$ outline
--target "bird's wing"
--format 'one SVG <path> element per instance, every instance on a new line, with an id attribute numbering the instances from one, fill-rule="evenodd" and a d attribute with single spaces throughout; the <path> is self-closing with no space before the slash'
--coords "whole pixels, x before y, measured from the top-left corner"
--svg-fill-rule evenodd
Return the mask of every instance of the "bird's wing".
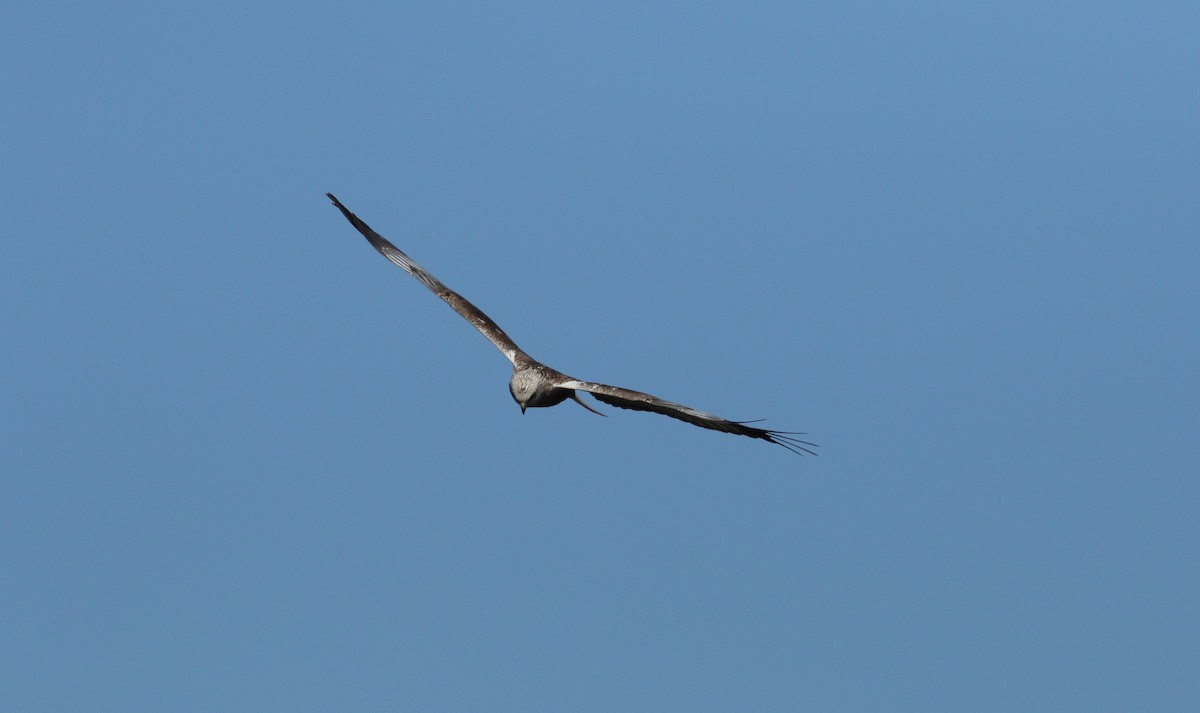
<path id="1" fill-rule="evenodd" d="M 746 422 L 732 421 L 679 404 L 667 401 L 646 393 L 608 385 L 571 379 L 557 385 L 563 388 L 581 390 L 589 393 L 602 402 L 621 408 L 658 413 L 687 422 L 700 427 L 764 440 L 784 447 L 799 454 L 806 453 L 817 455 L 811 449 L 818 445 L 793 437 L 804 434 L 763 429 L 751 426 Z"/>
<path id="2" fill-rule="evenodd" d="M 379 252 L 390 261 L 402 268 L 450 305 L 455 311 L 470 323 L 502 352 L 510 362 L 516 363 L 518 356 L 527 357 L 507 334 L 485 314 L 462 296 L 451 290 L 345 207 L 331 193 L 327 193 L 328 197 L 347 219 L 370 243 Z"/>

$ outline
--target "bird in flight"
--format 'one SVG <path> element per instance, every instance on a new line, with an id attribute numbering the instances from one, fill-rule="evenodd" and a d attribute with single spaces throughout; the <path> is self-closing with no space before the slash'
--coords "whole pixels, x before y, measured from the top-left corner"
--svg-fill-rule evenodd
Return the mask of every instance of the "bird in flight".
<path id="1" fill-rule="evenodd" d="M 806 434 L 764 429 L 748 425 L 753 422 L 732 421 L 638 391 L 575 379 L 545 365 L 529 356 L 490 318 L 466 299 L 446 286 L 350 211 L 330 193 L 326 193 L 329 199 L 378 252 L 411 275 L 439 297 L 487 338 L 514 366 L 508 390 L 523 412 L 528 408 L 551 407 L 570 398 L 591 412 L 604 415 L 583 401 L 576 392 L 585 391 L 603 403 L 620 408 L 658 413 L 704 428 L 759 439 L 782 446 L 795 453 L 817 455 L 813 450 L 817 445 L 795 437 Z"/>

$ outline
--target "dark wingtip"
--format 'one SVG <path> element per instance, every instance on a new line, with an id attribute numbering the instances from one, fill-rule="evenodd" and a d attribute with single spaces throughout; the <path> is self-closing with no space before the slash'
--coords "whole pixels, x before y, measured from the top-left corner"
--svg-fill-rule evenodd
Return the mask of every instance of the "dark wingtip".
<path id="1" fill-rule="evenodd" d="M 814 456 L 820 455 L 811 449 L 819 447 L 817 444 L 792 437 L 785 432 L 769 432 L 769 441 L 785 448 L 799 455 L 808 454 Z"/>
<path id="2" fill-rule="evenodd" d="M 820 445 L 794 437 L 807 434 L 800 432 L 787 432 L 762 429 L 751 429 L 757 433 L 745 435 L 754 435 L 774 444 L 779 445 L 798 455 L 808 454 L 814 456 L 819 455 L 813 449 Z"/>
<path id="3" fill-rule="evenodd" d="M 327 192 L 326 196 L 331 200 L 333 205 L 343 214 L 346 219 L 354 225 L 358 229 L 362 231 L 365 224 L 361 227 L 359 226 L 360 220 L 352 213 L 331 193 Z"/>
<path id="4" fill-rule="evenodd" d="M 808 435 L 804 432 L 788 432 L 760 428 L 748 425 L 759 422 L 763 419 L 746 421 L 735 421 L 729 422 L 741 428 L 734 433 L 762 439 L 774 444 L 779 445 L 799 455 L 809 454 L 815 456 L 819 455 L 811 448 L 818 448 L 820 445 L 794 437 Z"/>

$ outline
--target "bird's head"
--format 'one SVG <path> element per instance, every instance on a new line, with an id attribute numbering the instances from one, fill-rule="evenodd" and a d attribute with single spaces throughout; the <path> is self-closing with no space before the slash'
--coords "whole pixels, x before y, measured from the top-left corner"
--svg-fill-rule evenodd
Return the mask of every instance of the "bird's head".
<path id="1" fill-rule="evenodd" d="M 520 407 L 523 414 L 533 400 L 541 383 L 536 373 L 531 370 L 514 371 L 509 386 L 511 395 Z"/>

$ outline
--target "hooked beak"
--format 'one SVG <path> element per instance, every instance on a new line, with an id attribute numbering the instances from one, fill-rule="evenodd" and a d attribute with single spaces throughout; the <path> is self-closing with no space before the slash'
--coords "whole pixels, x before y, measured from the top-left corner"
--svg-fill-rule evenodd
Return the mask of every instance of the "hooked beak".
<path id="1" fill-rule="evenodd" d="M 526 402 L 520 402 L 520 406 L 522 414 L 524 414 L 526 410 L 527 406 L 526 407 Z"/>

